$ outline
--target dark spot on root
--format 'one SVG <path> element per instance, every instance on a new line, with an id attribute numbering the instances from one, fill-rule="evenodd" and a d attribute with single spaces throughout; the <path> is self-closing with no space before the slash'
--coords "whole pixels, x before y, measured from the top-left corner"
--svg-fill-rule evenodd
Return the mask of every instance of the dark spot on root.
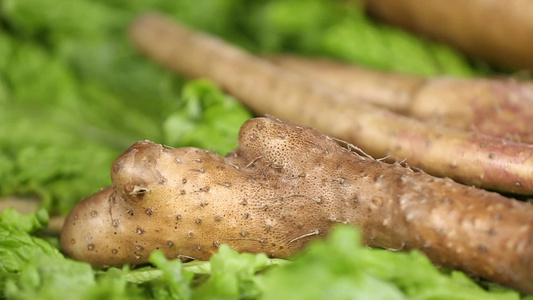
<path id="1" fill-rule="evenodd" d="M 144 249 L 145 248 L 140 245 L 136 245 L 136 249 L 139 251 L 143 251 Z"/>
<path id="2" fill-rule="evenodd" d="M 220 245 L 221 244 L 217 241 L 214 241 L 213 244 L 214 247 L 218 248 Z"/>
<path id="3" fill-rule="evenodd" d="M 181 220 L 182 218 L 181 214 L 179 214 L 176 216 L 176 220 Z"/>
<path id="4" fill-rule="evenodd" d="M 373 197 L 371 201 L 372 201 L 373 204 L 377 207 L 381 207 L 383 204 L 383 199 L 380 197 Z"/>
<path id="5" fill-rule="evenodd" d="M 92 210 L 90 213 L 91 217 L 93 218 L 97 217 L 98 213 L 96 210 Z"/>
<path id="6" fill-rule="evenodd" d="M 216 217 L 214 218 L 216 222 L 217 222 L 221 221 L 222 217 L 220 215 L 216 215 L 218 216 L 214 216 Z"/>
<path id="7" fill-rule="evenodd" d="M 444 198 L 441 200 L 443 204 L 450 205 L 452 205 L 454 203 L 453 199 L 449 198 L 445 197 L 447 198 Z"/>
<path id="8" fill-rule="evenodd" d="M 130 194 L 136 196 L 140 196 L 141 200 L 143 198 L 141 197 L 149 191 L 144 187 L 140 186 L 132 186 L 134 187 L 130 188 L 131 190 Z"/>
<path id="9" fill-rule="evenodd" d="M 478 248 L 478 251 L 484 254 L 488 253 L 489 250 L 488 249 L 485 245 L 478 245 L 477 250 Z"/>
<path id="10" fill-rule="evenodd" d="M 112 255 L 113 253 L 114 255 L 118 254 L 118 250 L 116 249 L 112 249 L 111 253 L 112 251 Z"/>
<path id="11" fill-rule="evenodd" d="M 488 158 L 490 159 L 494 159 L 495 158 L 495 154 L 493 153 L 489 153 Z"/>
<path id="12" fill-rule="evenodd" d="M 220 185 L 230 188 L 231 187 L 231 183 L 227 182 L 223 182 L 221 183 L 220 184 Z"/>
<path id="13" fill-rule="evenodd" d="M 167 247 L 172 247 L 174 244 L 174 242 L 170 241 L 167 242 Z"/>
<path id="14" fill-rule="evenodd" d="M 192 231 L 189 231 L 187 234 L 188 237 L 191 238 L 195 235 L 194 234 Z"/>
<path id="15" fill-rule="evenodd" d="M 138 227 L 137 227 L 136 231 L 138 235 L 139 234 L 140 235 L 144 233 L 144 230 L 142 228 Z"/>
<path id="16" fill-rule="evenodd" d="M 345 180 L 344 178 L 340 177 L 339 178 L 335 178 L 331 180 L 334 182 L 336 182 L 340 184 L 344 184 Z"/>
<path id="17" fill-rule="evenodd" d="M 151 216 L 153 212 L 151 209 L 146 209 L 145 211 L 147 215 Z"/>
<path id="18" fill-rule="evenodd" d="M 114 172 L 117 173 L 123 168 L 123 164 L 124 162 L 125 161 L 121 160 L 120 161 L 114 164 L 113 167 Z"/>
<path id="19" fill-rule="evenodd" d="M 95 245 L 91 243 L 92 244 L 88 244 L 87 248 L 89 251 L 93 251 L 95 249 Z"/>
<path id="20" fill-rule="evenodd" d="M 116 219 L 115 218 L 112 222 L 112 226 L 116 228 L 117 227 L 119 226 L 119 221 Z"/>
<path id="21" fill-rule="evenodd" d="M 196 219 L 195 222 L 197 224 L 201 224 L 202 222 L 202 220 L 200 219 Z"/>
<path id="22" fill-rule="evenodd" d="M 76 242 L 76 240 L 75 239 L 71 239 L 70 243 L 71 241 L 71 244 L 75 244 Z"/>

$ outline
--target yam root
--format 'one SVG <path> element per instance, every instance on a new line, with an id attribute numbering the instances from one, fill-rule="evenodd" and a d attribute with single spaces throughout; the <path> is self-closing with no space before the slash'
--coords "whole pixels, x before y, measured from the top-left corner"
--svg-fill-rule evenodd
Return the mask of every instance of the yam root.
<path id="1" fill-rule="evenodd" d="M 361 228 L 365 243 L 370 246 L 398 250 L 419 249 L 436 263 L 448 265 L 529 293 L 533 292 L 533 209 L 531 204 L 510 199 L 497 194 L 412 170 L 399 164 L 389 164 L 351 152 L 352 147 L 343 148 L 333 139 L 315 130 L 270 118 L 257 118 L 247 121 L 241 128 L 238 148 L 224 158 L 212 152 L 190 147 L 173 149 L 146 141 L 137 143 L 116 159 L 111 168 L 112 185 L 79 203 L 67 217 L 61 236 L 62 249 L 74 259 L 85 261 L 97 267 L 148 263 L 148 254 L 157 249 L 162 250 L 168 258 L 195 259 L 208 259 L 221 244 L 227 244 L 239 251 L 256 253 L 263 252 L 273 257 L 289 257 L 312 239 L 324 236 L 337 223 L 353 224 Z"/>
<path id="2" fill-rule="evenodd" d="M 267 58 L 276 64 L 294 71 L 313 80 L 324 82 L 353 98 L 362 99 L 404 115 L 449 127 L 472 131 L 526 143 L 533 143 L 533 82 L 519 82 L 513 79 L 461 78 L 437 77 L 428 79 L 410 75 L 379 71 L 324 59 L 315 59 L 292 56 L 276 56 Z"/>
<path id="3" fill-rule="evenodd" d="M 317 82 L 323 82 L 340 91 L 356 99 L 360 99 L 405 115 L 409 114 L 409 109 L 413 96 L 426 82 L 424 78 L 411 75 L 396 73 L 389 73 L 357 66 L 353 64 L 347 64 L 327 59 L 317 59 L 300 57 L 291 55 L 266 56 L 265 59 L 277 65 L 305 76 Z"/>
<path id="4" fill-rule="evenodd" d="M 533 71 L 533 53 L 529 45 L 533 45 L 533 2 L 526 0 L 509 0 L 505 1 L 493 0 L 446 0 L 429 1 L 409 0 L 364 0 L 370 13 L 392 24 L 421 33 L 429 37 L 453 44 L 472 56 L 481 58 L 505 68 L 528 69 Z"/>
<path id="5" fill-rule="evenodd" d="M 446 176 L 461 182 L 512 193 L 533 194 L 533 145 L 520 143 L 475 133 L 469 133 L 426 123 L 397 114 L 362 101 L 356 101 L 326 85 L 314 82 L 295 73 L 248 54 L 217 39 L 191 30 L 160 15 L 150 14 L 137 18 L 131 29 L 132 39 L 139 49 L 160 63 L 177 72 L 194 77 L 208 77 L 260 115 L 268 114 L 281 118 L 288 119 L 317 129 L 331 136 L 353 143 L 374 157 L 388 157 L 392 162 L 406 159 L 409 164 L 437 176 Z"/>

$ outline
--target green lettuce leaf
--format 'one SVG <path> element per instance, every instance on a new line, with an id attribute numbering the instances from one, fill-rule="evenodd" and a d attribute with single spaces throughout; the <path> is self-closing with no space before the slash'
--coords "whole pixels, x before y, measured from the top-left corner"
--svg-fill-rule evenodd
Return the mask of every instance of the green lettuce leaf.
<path id="1" fill-rule="evenodd" d="M 262 290 L 258 283 L 258 278 L 255 276 L 257 271 L 262 270 L 271 264 L 266 254 L 260 254 L 238 253 L 226 245 L 221 245 L 217 254 L 213 255 L 210 260 L 211 268 L 211 273 L 209 279 L 195 290 L 194 299 L 255 299 L 262 294 Z"/>
<path id="2" fill-rule="evenodd" d="M 224 94 L 209 81 L 202 80 L 188 83 L 184 88 L 182 92 L 181 98 L 183 102 L 183 107 L 172 114 L 164 121 L 163 126 L 165 137 L 165 143 L 170 145 L 193 146 L 216 151 L 222 154 L 226 153 L 237 147 L 237 138 L 240 127 L 247 119 L 251 118 L 251 114 L 245 109 L 233 98 Z"/>
<path id="3" fill-rule="evenodd" d="M 8 208 L 0 213 L 0 225 L 10 230 L 15 231 L 20 231 L 26 233 L 33 233 L 43 228 L 47 225 L 49 221 L 49 217 L 47 211 L 44 209 L 40 209 L 36 212 L 31 214 L 21 214 L 17 212 L 14 208 Z"/>
<path id="4" fill-rule="evenodd" d="M 192 291 L 190 283 L 194 275 L 194 273 L 183 269 L 181 261 L 176 259 L 171 261 L 167 260 L 161 251 L 155 251 L 150 256 L 150 262 L 160 269 L 162 273 L 160 277 L 151 282 L 150 289 L 154 299 L 191 299 Z"/>
<path id="5" fill-rule="evenodd" d="M 88 286 L 95 286 L 94 275 L 90 265 L 65 259 L 61 256 L 51 256 L 40 253 L 33 256 L 31 260 L 25 265 L 16 280 L 8 280 L 6 284 L 5 292 L 7 299 L 68 299 L 74 295 L 78 295 L 86 290 Z"/>
<path id="6" fill-rule="evenodd" d="M 58 250 L 42 239 L 35 237 L 29 234 L 44 227 L 48 222 L 48 215 L 44 209 L 39 210 L 36 214 L 23 215 L 11 208 L 4 211 L 0 214 L 0 258 L 0 278 L 4 278 L 10 274 L 21 271 L 22 268 L 30 259 L 39 254 L 45 254 L 54 257 L 63 257 Z"/>
<path id="7" fill-rule="evenodd" d="M 442 74 L 458 76 L 471 76 L 484 72 L 470 63 L 462 54 L 448 46 L 423 39 L 405 31 L 375 22 L 367 16 L 362 5 L 353 1 L 299 0 L 275 0 L 269 1 L 259 8 L 251 12 L 245 24 L 254 40 L 256 52 L 288 52 L 316 56 L 325 56 L 373 68 L 428 76 Z"/>
<path id="8" fill-rule="evenodd" d="M 63 257 L 57 249 L 44 240 L 36 237 L 30 234 L 44 227 L 48 222 L 48 214 L 43 208 L 34 214 L 22 215 L 10 207 L 0 214 L 0 296 L 6 288 L 6 281 L 12 279 L 17 278 L 19 273 L 23 270 L 25 265 L 32 259 L 38 256 L 44 256 L 54 258 L 61 258 Z"/>
<path id="9" fill-rule="evenodd" d="M 406 253 L 367 248 L 362 245 L 359 231 L 352 227 L 344 226 L 335 227 L 326 241 L 316 241 L 289 265 L 271 270 L 264 277 L 264 290 L 263 299 L 376 299 L 473 300 L 503 299 L 508 300 L 520 299 L 518 293 L 506 289 L 496 293 L 491 293 L 483 289 L 473 281 L 460 272 L 454 272 L 447 274 L 439 271 L 424 255 L 416 251 Z"/>
<path id="10" fill-rule="evenodd" d="M 88 264 L 74 261 L 61 257 L 45 255 L 41 253 L 36 255 L 24 265 L 18 276 L 10 278 L 6 281 L 4 294 L 7 299 L 41 299 L 45 300 L 66 299 L 83 299 L 88 300 L 111 299 L 115 300 L 138 299 L 146 299 L 147 292 L 138 286 L 130 284 L 126 279 L 122 270 L 112 268 L 103 273 L 97 274 Z"/>
<path id="11" fill-rule="evenodd" d="M 114 268 L 108 269 L 104 274 L 96 274 L 96 281 L 94 285 L 89 285 L 85 291 L 77 298 L 87 300 L 97 300 L 101 299 L 120 300 L 140 300 L 149 298 L 149 296 L 145 290 L 140 286 L 131 284 L 127 279 L 127 275 L 130 270 L 126 267 L 122 270 Z M 70 298 L 67 294 L 65 297 L 59 299 L 66 299 Z"/>

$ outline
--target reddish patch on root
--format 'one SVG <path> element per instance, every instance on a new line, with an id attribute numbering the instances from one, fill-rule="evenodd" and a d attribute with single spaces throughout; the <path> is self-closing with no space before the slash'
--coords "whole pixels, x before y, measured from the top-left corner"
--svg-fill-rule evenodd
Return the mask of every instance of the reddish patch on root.
<path id="1" fill-rule="evenodd" d="M 533 141 L 533 128 L 530 127 L 533 122 L 533 110 L 528 108 L 533 106 L 533 99 L 529 88 L 520 86 L 521 85 L 511 82 L 492 82 L 490 85 L 490 91 L 493 96 L 494 102 L 489 104 L 481 102 L 476 98 L 470 99 L 469 104 L 473 114 L 471 129 L 481 133 L 496 136 L 500 136 L 517 141 L 529 142 Z"/>
<path id="2" fill-rule="evenodd" d="M 485 136 L 472 134 L 468 140 L 479 148 L 479 154 L 475 159 L 481 162 L 482 174 L 480 174 L 485 182 L 491 182 L 495 183 L 495 188 L 497 188 L 496 184 L 509 187 L 514 186 L 510 191 L 518 193 L 525 190 L 531 190 L 533 187 L 533 183 L 531 171 L 526 168 L 522 169 L 513 166 L 520 166 L 526 164 L 531 164 L 533 160 L 533 145 L 528 145 L 529 151 L 524 151 L 524 144 L 502 139 L 496 142 L 487 143 L 487 140 L 483 138 Z"/>

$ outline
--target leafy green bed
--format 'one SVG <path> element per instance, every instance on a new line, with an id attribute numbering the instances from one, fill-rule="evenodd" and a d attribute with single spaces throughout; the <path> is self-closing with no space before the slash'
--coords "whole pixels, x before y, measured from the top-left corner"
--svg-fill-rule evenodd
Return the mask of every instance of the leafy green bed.
<path id="1" fill-rule="evenodd" d="M 8 209 L 0 215 L 0 298 L 21 299 L 320 299 L 327 297 L 333 299 L 520 299 L 518 293 L 484 282 L 482 287 L 461 273 L 435 268 L 419 253 L 395 253 L 362 247 L 357 229 L 337 228 L 327 241 L 315 243 L 292 261 L 272 260 L 263 255 L 239 254 L 224 246 L 209 262 L 191 262 L 167 261 L 158 251 L 151 256 L 152 266 L 134 269 L 92 270 L 89 265 L 66 259 L 58 248 L 57 237 L 43 236 L 40 230 L 47 223 L 48 215 L 65 214 L 82 198 L 109 184 L 109 167 L 114 158 L 130 145 L 139 140 L 148 139 L 176 147 L 190 145 L 225 153 L 235 147 L 239 126 L 252 115 L 236 101 L 206 80 L 189 81 L 164 71 L 137 53 L 127 40 L 127 26 L 136 15 L 147 10 L 160 10 L 196 28 L 216 34 L 253 52 L 292 52 L 306 55 L 327 56 L 377 68 L 426 75 L 444 74 L 467 76 L 490 72 L 482 63 L 473 64 L 450 48 L 419 39 L 401 31 L 369 21 L 355 3 L 321 0 L 290 1 L 198 0 L 194 1 L 92 0 L 0 0 L 0 196 L 33 196 L 41 199 L 41 211 L 25 216 Z"/>
<path id="2" fill-rule="evenodd" d="M 399 253 L 362 247 L 357 229 L 350 227 L 337 227 L 326 241 L 316 241 L 291 261 L 270 259 L 264 254 L 240 254 L 225 245 L 207 262 L 196 262 L 182 263 L 178 260 L 168 261 L 161 252 L 153 252 L 149 259 L 154 266 L 131 270 L 127 267 L 120 269 L 112 268 L 105 271 L 95 271 L 87 264 L 67 259 L 51 244 L 40 238 L 30 235 L 47 224 L 47 215 L 44 209 L 35 214 L 24 216 L 9 208 L 0 215 L 0 253 L 2 257 L 0 268 L 4 296 L 9 299 L 108 299 L 324 299 L 381 299 L 385 300 L 418 299 L 466 300 L 471 299 L 519 299 L 517 292 L 490 285 L 490 292 L 483 289 L 461 272 L 436 269 L 427 258 L 418 252 Z"/>

